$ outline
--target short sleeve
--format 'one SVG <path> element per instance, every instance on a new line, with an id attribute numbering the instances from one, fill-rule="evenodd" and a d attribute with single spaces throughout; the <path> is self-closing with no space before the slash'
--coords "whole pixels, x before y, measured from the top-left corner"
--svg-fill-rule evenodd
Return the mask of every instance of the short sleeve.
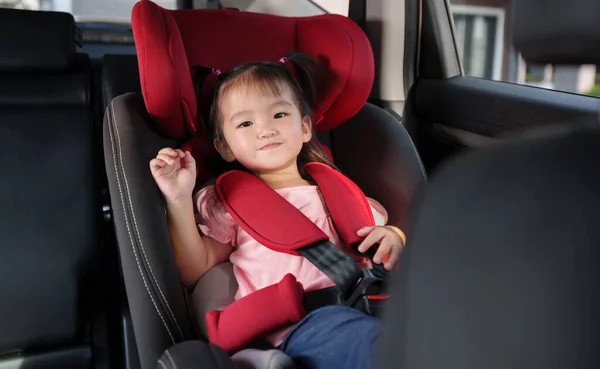
<path id="1" fill-rule="evenodd" d="M 234 220 L 222 204 L 215 191 L 214 186 L 207 186 L 198 191 L 194 197 L 197 210 L 196 218 L 196 222 L 201 232 L 205 235 L 214 239 L 219 242 L 236 246 L 237 230 L 238 226 Z"/>
<path id="2" fill-rule="evenodd" d="M 386 210 L 380 203 L 375 200 L 371 198 L 367 198 L 367 199 L 369 203 L 375 220 L 375 224 L 379 226 L 386 225 L 388 220 L 388 214 Z"/>

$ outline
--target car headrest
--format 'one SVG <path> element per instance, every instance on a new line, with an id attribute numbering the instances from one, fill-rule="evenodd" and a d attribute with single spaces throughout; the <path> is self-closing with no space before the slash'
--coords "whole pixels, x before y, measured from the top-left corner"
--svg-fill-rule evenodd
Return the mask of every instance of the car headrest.
<path id="1" fill-rule="evenodd" d="M 513 45 L 527 62 L 546 64 L 600 64 L 600 0 L 519 0 L 513 2 Z"/>
<path id="2" fill-rule="evenodd" d="M 292 50 L 312 56 L 325 70 L 327 77 L 327 90 L 322 92 L 323 97 L 314 109 L 317 130 L 322 131 L 334 128 L 357 113 L 367 100 L 374 80 L 374 61 L 371 46 L 366 36 L 354 22 L 343 16 L 331 14 L 307 17 L 285 17 L 265 14 L 242 12 L 230 9 L 216 10 L 201 9 L 193 10 L 167 10 L 148 0 L 141 0 L 134 7 L 132 13 L 132 24 L 138 59 L 142 91 L 147 110 L 153 120 L 165 134 L 174 139 L 186 138 L 195 133 L 198 120 L 197 96 L 195 92 L 191 70 L 197 68 L 215 68 L 224 71 L 244 62 L 259 60 L 277 61 Z"/>
<path id="3" fill-rule="evenodd" d="M 459 368 L 466 369 L 495 368 L 600 368 L 600 355 L 596 355 L 600 334 L 600 232 L 596 229 L 600 203 L 600 173 L 596 170 L 600 159 L 600 130 L 595 121 L 587 127 L 536 134 L 526 139 L 519 138 L 493 148 L 472 152 L 453 161 L 437 172 L 412 219 L 407 245 L 389 288 L 391 296 L 383 318 L 384 324 L 376 369 L 404 368 L 409 369 Z"/>
<path id="4" fill-rule="evenodd" d="M 61 12 L 39 11 L 8 9 L 0 9 L 0 64 L 0 71 L 12 72 L 17 71 L 48 71 L 65 70 L 70 66 L 74 59 L 76 51 L 76 27 L 74 17 L 70 14 Z"/>

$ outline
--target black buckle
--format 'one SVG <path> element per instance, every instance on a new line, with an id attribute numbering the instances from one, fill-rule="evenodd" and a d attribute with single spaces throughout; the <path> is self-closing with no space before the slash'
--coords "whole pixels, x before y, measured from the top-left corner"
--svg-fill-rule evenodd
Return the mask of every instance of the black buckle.
<path id="1" fill-rule="evenodd" d="M 372 315 L 370 303 L 368 297 L 368 291 L 374 284 L 378 283 L 382 284 L 384 283 L 383 279 L 375 275 L 371 269 L 367 268 L 362 268 L 362 276 L 360 280 L 353 290 L 349 297 L 342 302 L 342 306 L 343 305 L 351 307 L 356 308 L 358 303 L 362 303 L 362 311 L 368 315 Z"/>

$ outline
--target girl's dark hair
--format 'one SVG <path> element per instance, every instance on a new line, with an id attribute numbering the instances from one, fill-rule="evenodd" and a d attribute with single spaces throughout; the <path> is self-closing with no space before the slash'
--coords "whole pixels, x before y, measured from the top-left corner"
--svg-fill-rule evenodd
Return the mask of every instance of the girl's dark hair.
<path id="1" fill-rule="evenodd" d="M 221 117 L 219 109 L 220 98 L 230 89 L 235 87 L 246 86 L 254 88 L 259 88 L 266 93 L 278 96 L 282 94 L 285 88 L 290 88 L 296 105 L 303 117 L 310 117 L 311 125 L 314 125 L 313 108 L 319 97 L 319 89 L 316 82 L 322 80 L 321 71 L 316 63 L 308 56 L 298 53 L 291 53 L 286 56 L 285 62 L 254 61 L 239 65 L 228 71 L 220 74 L 215 83 L 213 99 L 210 108 L 208 124 L 214 138 L 223 139 Z M 310 127 L 313 131 L 311 140 L 304 144 L 299 155 L 299 168 L 302 174 L 302 166 L 309 162 L 319 162 L 337 169 L 319 142 L 314 131 L 314 127 Z M 290 69 L 294 71 L 293 75 Z"/>

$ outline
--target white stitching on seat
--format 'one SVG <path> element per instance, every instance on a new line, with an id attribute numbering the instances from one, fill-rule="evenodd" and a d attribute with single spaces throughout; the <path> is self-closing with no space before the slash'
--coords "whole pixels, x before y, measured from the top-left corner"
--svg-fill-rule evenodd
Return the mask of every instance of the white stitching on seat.
<path id="1" fill-rule="evenodd" d="M 162 360 L 163 359 L 159 359 L 158 362 L 162 368 L 167 369 L 168 369 L 168 368 Z"/>
<path id="2" fill-rule="evenodd" d="M 156 278 L 151 265 L 147 256 L 139 230 L 132 202 L 127 177 L 124 170 L 123 173 L 125 186 L 128 196 L 128 200 L 132 214 L 133 220 L 134 225 L 137 237 L 140 243 L 141 250 L 145 261 L 149 268 L 150 273 L 167 308 L 182 338 L 185 337 L 184 336 L 176 318 L 167 300 L 164 295 Z M 119 146 L 119 150 L 121 150 L 120 140 L 117 126 L 115 123 L 115 129 L 117 133 L 117 141 Z M 122 156 L 120 156 L 121 166 L 124 167 L 123 165 Z M 114 116 L 114 110 L 113 112 L 113 118 Z"/>
<path id="3" fill-rule="evenodd" d="M 166 354 L 172 365 L 173 369 L 177 369 L 177 366 L 175 362 L 172 357 L 172 356 L 168 350 L 167 349 Z"/>
<path id="4" fill-rule="evenodd" d="M 119 157 L 122 167 L 123 167 L 121 147 L 120 144 L 120 139 L 117 127 L 113 104 L 112 101 L 110 105 L 112 120 L 108 118 L 109 130 L 109 134 L 111 142 L 111 147 L 115 172 L 115 177 L 116 177 L 124 215 L 125 221 L 131 244 L 132 249 L 140 275 L 150 298 L 173 343 L 175 343 L 175 340 L 151 293 L 141 268 L 140 262 L 135 248 L 132 234 L 126 212 L 126 204 L 124 199 L 120 180 L 119 179 L 118 170 L 116 161 L 117 157 L 115 153 L 115 141 L 112 133 L 110 129 L 110 125 L 115 127 L 117 138 L 117 142 L 119 146 Z M 122 174 L 125 176 L 124 168 Z"/>

